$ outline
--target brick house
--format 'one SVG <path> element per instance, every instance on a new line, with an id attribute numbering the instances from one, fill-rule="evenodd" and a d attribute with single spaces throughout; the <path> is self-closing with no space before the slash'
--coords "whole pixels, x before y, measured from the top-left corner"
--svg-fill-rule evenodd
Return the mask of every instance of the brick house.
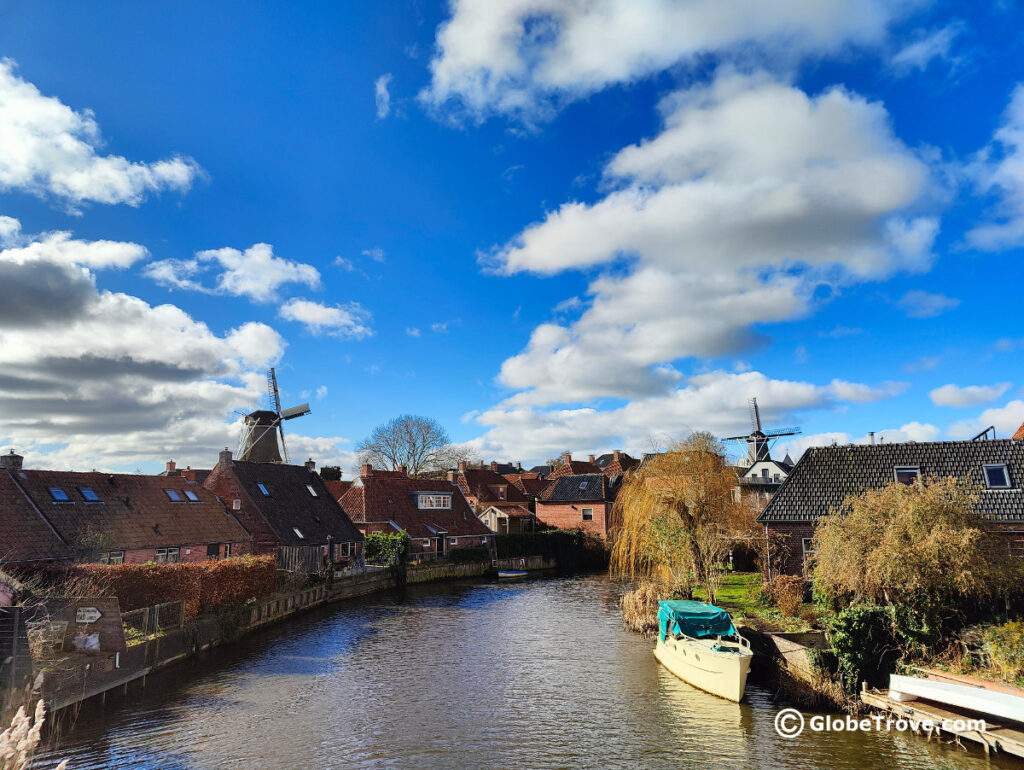
<path id="1" fill-rule="evenodd" d="M 300 466 L 273 462 L 236 461 L 228 449 L 220 453 L 218 462 L 204 483 L 206 488 L 221 498 L 252 535 L 254 554 L 275 554 L 288 568 L 312 571 L 328 554 L 333 561 L 358 561 L 362 555 L 363 536 L 341 508 L 318 474 L 312 461 Z"/>
<path id="2" fill-rule="evenodd" d="M 527 507 L 530 503 L 525 494 L 515 485 L 509 482 L 506 477 L 489 468 L 470 468 L 466 462 L 460 462 L 458 471 L 448 471 L 448 481 L 458 487 L 476 514 L 481 514 L 487 507 L 508 508 Z M 496 462 L 491 466 L 497 466 Z"/>
<path id="3" fill-rule="evenodd" d="M 573 460 L 570 453 L 565 453 L 561 459 L 561 463 L 554 468 L 545 478 L 550 481 L 554 479 L 570 475 L 601 474 L 603 470 L 595 464 L 595 456 L 591 454 L 588 461 L 581 461 Z"/>
<path id="4" fill-rule="evenodd" d="M 534 513 L 528 508 L 521 506 L 489 506 L 478 514 L 478 518 L 490 529 L 499 534 L 521 534 L 533 532 L 536 528 L 536 518 Z"/>
<path id="5" fill-rule="evenodd" d="M 609 477 L 622 476 L 640 466 L 640 460 L 633 458 L 628 454 L 619 450 L 612 451 L 614 452 L 601 455 L 596 458 L 592 456 L 590 461 L 605 475 Z"/>
<path id="6" fill-rule="evenodd" d="M 1024 439 L 903 443 L 817 447 L 806 450 L 789 475 L 758 517 L 767 532 L 781 535 L 785 541 L 785 572 L 796 575 L 804 574 L 809 557 L 813 555 L 813 536 L 816 520 L 841 507 L 848 496 L 883 487 L 892 482 L 911 483 L 930 476 L 968 478 L 982 486 L 977 510 L 992 530 L 1003 533 L 1011 552 L 1024 556 Z"/>
<path id="7" fill-rule="evenodd" d="M 536 515 L 538 522 L 550 527 L 565 529 L 582 529 L 606 539 L 610 529 L 612 509 L 620 478 L 610 479 L 601 472 L 584 474 L 560 476 L 551 480 L 536 502 Z"/>
<path id="8" fill-rule="evenodd" d="M 62 550 L 75 561 L 98 561 L 106 563 L 181 562 L 221 558 L 250 553 L 250 534 L 211 492 L 181 476 L 177 477 L 23 469 L 21 456 L 12 453 L 2 458 L 2 507 L 11 517 L 17 517 L 35 545 L 26 549 L 20 535 L 14 545 L 20 560 L 39 560 Z M 41 522 L 53 537 L 45 538 Z"/>
<path id="9" fill-rule="evenodd" d="M 452 549 L 483 546 L 491 549 L 494 545 L 494 532 L 479 519 L 458 487 L 446 480 L 411 478 L 401 469 L 397 471 L 382 471 L 364 463 L 359 476 L 341 499 L 341 506 L 364 535 L 374 532 L 406 532 L 411 536 L 413 551 L 446 556 Z"/>

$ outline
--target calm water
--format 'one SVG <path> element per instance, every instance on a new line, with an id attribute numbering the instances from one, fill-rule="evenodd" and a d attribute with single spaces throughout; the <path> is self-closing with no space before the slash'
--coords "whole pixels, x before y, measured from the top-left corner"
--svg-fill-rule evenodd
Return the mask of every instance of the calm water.
<path id="1" fill-rule="evenodd" d="M 769 691 L 752 685 L 743 704 L 733 704 L 690 688 L 654 662 L 650 642 L 621 629 L 615 586 L 602 577 L 534 579 L 513 585 L 479 583 L 421 587 L 340 605 L 303 617 L 149 678 L 147 688 L 82 711 L 72 732 L 51 747 L 40 766 L 68 757 L 73 768 L 128 767 L 197 768 L 229 767 L 320 768 L 356 766 L 506 768 L 636 766 L 651 767 L 979 768 L 1004 766 L 986 761 L 981 751 L 938 747 L 910 734 L 806 734 L 791 742 L 777 737 L 772 723 L 777 710 Z"/>

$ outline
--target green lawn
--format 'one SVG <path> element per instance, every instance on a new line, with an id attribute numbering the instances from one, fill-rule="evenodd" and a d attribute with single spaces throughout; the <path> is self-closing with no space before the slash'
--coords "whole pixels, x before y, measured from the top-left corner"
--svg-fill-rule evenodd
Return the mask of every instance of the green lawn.
<path id="1" fill-rule="evenodd" d="M 776 630 L 795 631 L 806 630 L 811 626 L 803 619 L 783 616 L 779 609 L 761 598 L 762 577 L 758 572 L 728 572 L 723 577 L 722 584 L 715 599 L 715 604 L 730 612 L 737 624 L 751 625 L 760 630 Z M 705 600 L 703 589 L 696 589 L 693 598 L 700 600 Z"/>

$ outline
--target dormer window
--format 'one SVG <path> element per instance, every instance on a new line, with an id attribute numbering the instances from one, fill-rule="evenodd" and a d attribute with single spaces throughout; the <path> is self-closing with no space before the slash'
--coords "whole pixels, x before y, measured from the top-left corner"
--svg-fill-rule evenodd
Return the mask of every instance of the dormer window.
<path id="1" fill-rule="evenodd" d="M 99 497 L 92 488 L 84 487 L 80 487 L 79 491 L 85 501 L 92 502 L 99 502 Z"/>
<path id="2" fill-rule="evenodd" d="M 175 502 L 179 502 L 183 501 L 182 497 L 177 490 L 171 489 L 164 489 L 165 493 L 170 500 Z"/>
<path id="3" fill-rule="evenodd" d="M 265 496 L 271 496 L 266 486 L 261 482 L 257 482 L 257 486 L 260 492 Z"/>
<path id="4" fill-rule="evenodd" d="M 183 492 L 185 496 L 189 501 L 194 502 L 200 502 L 198 495 L 192 490 L 186 489 Z"/>
<path id="5" fill-rule="evenodd" d="M 49 492 L 53 500 L 61 502 L 68 501 L 70 498 L 64 490 L 60 488 L 49 488 Z"/>
<path id="6" fill-rule="evenodd" d="M 1007 489 L 1011 487 L 1008 470 L 1006 464 L 987 464 L 983 466 L 986 485 L 988 489 Z"/>
<path id="7" fill-rule="evenodd" d="M 900 484 L 909 485 L 916 483 L 920 478 L 920 468 L 916 466 L 904 466 L 894 468 L 894 473 L 895 481 Z"/>
<path id="8" fill-rule="evenodd" d="M 418 495 L 418 509 L 451 509 L 451 494 L 430 494 L 422 493 Z"/>
<path id="9" fill-rule="evenodd" d="M 312 485 L 308 484 L 307 483 L 306 487 L 312 497 L 318 497 L 318 495 L 315 489 Z"/>

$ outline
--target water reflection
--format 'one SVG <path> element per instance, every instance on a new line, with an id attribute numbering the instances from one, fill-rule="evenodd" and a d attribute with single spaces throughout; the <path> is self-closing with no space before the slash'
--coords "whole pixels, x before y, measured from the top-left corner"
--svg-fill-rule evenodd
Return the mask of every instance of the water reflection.
<path id="1" fill-rule="evenodd" d="M 73 767 L 282 768 L 373 766 L 415 767 L 825 767 L 835 770 L 873 766 L 912 768 L 989 766 L 979 751 L 965 756 L 909 736 L 844 734 L 806 735 L 788 742 L 775 735 L 773 694 L 751 683 L 744 703 L 734 704 L 694 689 L 655 663 L 649 642 L 623 630 L 617 612 L 618 589 L 604 578 L 592 577 L 525 581 L 512 585 L 487 583 L 410 587 L 406 592 L 371 597 L 307 615 L 286 626 L 269 629 L 195 661 L 150 677 L 147 689 L 133 691 L 126 702 L 89 706 L 71 734 L 51 747 L 47 760 L 70 757 Z"/>

